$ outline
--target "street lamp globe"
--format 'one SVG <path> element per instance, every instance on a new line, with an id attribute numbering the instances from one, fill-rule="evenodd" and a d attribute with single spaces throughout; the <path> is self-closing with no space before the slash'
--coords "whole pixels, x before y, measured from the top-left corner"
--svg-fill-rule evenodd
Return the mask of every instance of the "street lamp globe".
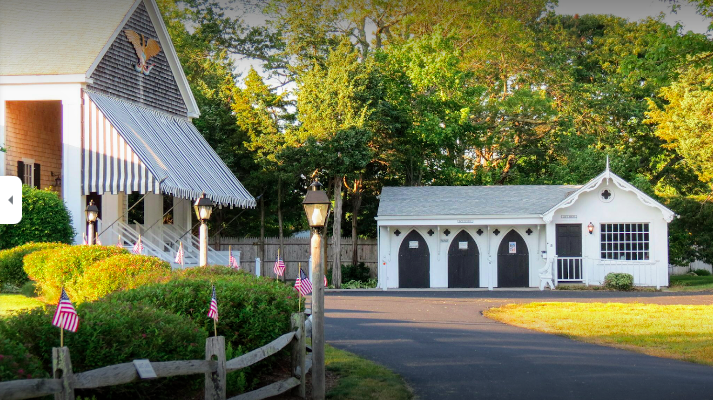
<path id="1" fill-rule="evenodd" d="M 196 201 L 194 205 L 194 209 L 199 220 L 204 221 L 208 220 L 210 218 L 214 204 L 210 199 L 206 197 L 204 192 L 201 197 Z"/>
<path id="2" fill-rule="evenodd" d="M 310 189 L 307 193 L 303 202 L 304 208 L 310 227 L 315 228 L 321 228 L 325 226 L 330 209 L 331 203 L 325 191 L 321 190 L 322 184 L 317 180 L 310 185 Z"/>
<path id="3" fill-rule="evenodd" d="M 89 204 L 85 209 L 86 219 L 88 222 L 92 223 L 96 221 L 98 217 L 99 211 L 98 207 L 95 205 L 93 200 L 91 200 Z"/>

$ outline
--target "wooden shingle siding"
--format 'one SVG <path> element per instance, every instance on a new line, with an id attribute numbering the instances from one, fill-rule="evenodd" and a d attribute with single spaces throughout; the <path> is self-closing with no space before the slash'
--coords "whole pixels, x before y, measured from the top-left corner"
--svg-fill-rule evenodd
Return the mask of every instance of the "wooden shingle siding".
<path id="1" fill-rule="evenodd" d="M 183 117 L 187 117 L 187 109 L 166 57 L 166 49 L 162 48 L 160 52 L 149 60 L 149 64 L 155 64 L 149 75 L 145 75 L 134 68 L 138 61 L 136 51 L 125 35 L 124 30 L 131 30 L 143 35 L 148 39 L 158 40 L 158 36 L 145 7 L 143 1 L 133 13 L 92 74 L 93 84 L 87 86 L 96 91 L 134 102 Z"/>

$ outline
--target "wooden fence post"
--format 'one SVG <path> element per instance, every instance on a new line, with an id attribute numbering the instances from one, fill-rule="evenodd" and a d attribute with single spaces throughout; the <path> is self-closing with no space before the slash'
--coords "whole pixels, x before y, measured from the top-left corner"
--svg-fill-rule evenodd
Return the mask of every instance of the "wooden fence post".
<path id="1" fill-rule="evenodd" d="M 205 360 L 212 360 L 217 362 L 217 370 L 214 372 L 205 373 L 205 400 L 226 400 L 226 364 L 225 341 L 223 336 L 208 337 L 206 341 Z"/>
<path id="2" fill-rule="evenodd" d="M 62 391 L 54 395 L 55 400 L 74 400 L 74 379 L 69 351 L 67 347 L 63 347 L 59 348 L 52 348 L 52 362 L 53 378 L 62 380 Z"/>
<path id="3" fill-rule="evenodd" d="M 300 380 L 300 385 L 294 389 L 294 394 L 302 398 L 306 398 L 306 364 L 305 366 L 306 350 L 305 321 L 305 313 L 292 314 L 292 329 L 299 329 L 300 334 L 293 339 L 292 352 L 292 372 L 295 377 Z"/>

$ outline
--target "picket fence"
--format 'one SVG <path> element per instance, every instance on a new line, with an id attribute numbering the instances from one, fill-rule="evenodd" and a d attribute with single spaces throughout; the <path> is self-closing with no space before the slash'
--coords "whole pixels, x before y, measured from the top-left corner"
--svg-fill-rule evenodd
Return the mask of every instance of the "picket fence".
<path id="1" fill-rule="evenodd" d="M 229 237 L 212 238 L 209 245 L 216 250 L 226 251 L 231 247 L 233 251 L 240 251 L 241 268 L 251 273 L 255 274 L 255 259 L 260 257 L 260 237 L 241 238 Z M 285 237 L 280 255 L 286 265 L 286 275 L 289 279 L 297 276 L 298 268 L 298 263 L 302 263 L 302 269 L 307 270 L 310 253 L 310 238 L 301 238 Z M 358 239 L 357 249 L 360 262 L 364 262 L 371 270 L 372 277 L 376 278 L 378 265 L 377 260 L 377 239 Z M 265 255 L 262 261 L 261 275 L 274 278 L 272 265 L 276 259 L 280 241 L 278 237 L 264 237 Z M 343 237 L 341 244 L 341 256 L 342 264 L 351 264 L 352 256 L 352 242 L 351 237 Z M 328 265 L 332 265 L 334 250 L 330 236 L 328 240 Z"/>
<path id="2" fill-rule="evenodd" d="M 306 342 L 305 313 L 292 315 L 293 330 L 281 336 L 264 346 L 236 358 L 226 361 L 225 340 L 222 336 L 206 338 L 205 360 L 191 360 L 160 362 L 150 362 L 157 378 L 186 375 L 205 374 L 205 400 L 226 400 L 226 374 L 252 365 L 276 353 L 291 344 L 292 349 L 291 369 L 293 376 L 289 378 L 263 387 L 259 389 L 232 397 L 227 400 L 258 400 L 282 394 L 294 388 L 295 394 L 302 398 L 306 398 L 305 374 L 311 367 L 311 359 L 306 356 Z M 75 400 L 74 389 L 89 389 L 119 385 L 141 380 L 133 362 L 114 365 L 80 373 L 73 374 L 68 347 L 52 348 L 53 366 L 53 379 L 31 379 L 0 382 L 0 400 L 18 400 L 39 397 L 54 394 L 55 400 Z"/>

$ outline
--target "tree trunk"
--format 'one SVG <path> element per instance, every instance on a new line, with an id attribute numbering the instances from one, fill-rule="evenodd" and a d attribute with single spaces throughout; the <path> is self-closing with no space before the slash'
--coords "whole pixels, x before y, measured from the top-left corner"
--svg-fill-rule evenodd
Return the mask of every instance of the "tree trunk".
<path id="1" fill-rule="evenodd" d="M 282 181 L 281 177 L 278 177 L 278 188 L 277 210 L 279 233 L 279 254 L 284 258 L 284 251 L 283 246 L 284 242 L 283 233 L 283 221 L 281 205 L 282 197 L 282 191 L 281 184 L 282 186 Z M 286 275 L 286 267 L 285 272 L 282 276 L 281 280 L 285 283 Z"/>
<path id="2" fill-rule="evenodd" d="M 259 252 L 259 256 L 261 263 L 262 268 L 261 275 L 265 276 L 265 267 L 264 269 L 265 262 L 264 257 L 265 259 L 265 213 L 264 200 L 264 196 L 260 196 L 260 231 Z"/>
<path id="3" fill-rule="evenodd" d="M 340 288 L 341 284 L 341 232 L 342 210 L 342 176 L 336 175 L 334 182 L 334 196 L 335 202 L 334 211 L 333 234 L 333 262 L 332 283 L 335 288 Z"/>

